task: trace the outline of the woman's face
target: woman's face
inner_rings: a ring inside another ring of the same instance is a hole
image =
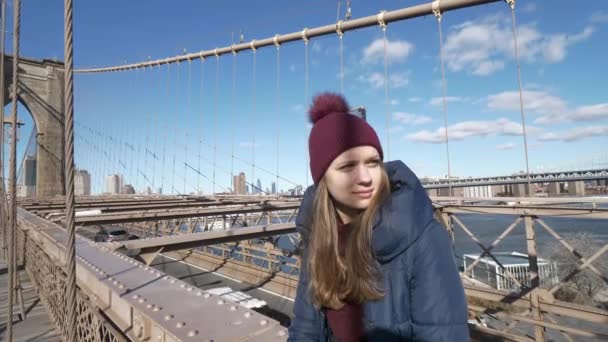
[[[378,152],[374,147],[368,146],[358,146],[345,151],[332,161],[324,176],[330,194],[339,204],[350,209],[363,210],[367,208],[379,189],[382,177],[382,169],[380,156]]]

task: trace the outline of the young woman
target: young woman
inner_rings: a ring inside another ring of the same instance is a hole
[[[294,318],[289,329],[289,341],[468,341],[467,310],[463,288],[453,256],[451,242],[446,231],[434,218],[432,204],[418,179],[408,167],[400,161],[383,163],[383,151],[374,129],[362,119],[349,113],[349,107],[343,97],[327,92],[316,97],[309,112],[313,125],[309,138],[310,167],[314,183],[305,193],[296,221],[297,227],[302,239],[301,267],[294,311]]]

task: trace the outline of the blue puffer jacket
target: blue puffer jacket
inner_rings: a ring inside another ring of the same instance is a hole
[[[382,275],[383,299],[364,303],[364,321],[368,341],[468,341],[467,308],[463,287],[454,260],[451,242],[446,231],[435,219],[431,202],[417,177],[402,161],[395,161],[384,164],[391,182],[391,197],[381,207],[373,225],[372,244]],[[289,341],[331,341],[331,335],[323,309],[319,310],[314,307],[308,292],[309,277],[306,267],[307,247],[310,234],[310,226],[315,187],[311,186],[306,190],[296,221],[297,227],[303,242],[302,264],[294,309],[295,316],[289,328]]]

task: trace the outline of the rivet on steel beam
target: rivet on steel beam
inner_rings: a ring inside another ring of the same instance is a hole
[[[267,325],[268,321],[264,319],[260,321],[260,325],[264,326]]]
[[[160,277],[162,275],[159,271],[158,273],[157,271],[156,276]]]
[[[149,303],[149,304],[146,305],[147,310],[148,309],[151,309],[154,305]]]
[[[285,330],[281,330],[276,334],[279,336],[285,336],[286,334]]]
[[[108,279],[109,281],[113,281],[115,279],[113,277],[109,277]]]
[[[223,305],[225,303],[223,299],[222,301],[221,299],[217,301],[218,306],[219,305]]]
[[[231,311],[234,311],[238,308],[236,306],[232,305],[230,308]]]
[[[138,294],[134,294],[132,297],[132,299],[138,299],[140,296]]]
[[[170,282],[172,284],[176,283],[175,282],[175,279],[171,279]]]
[[[176,325],[177,328],[181,328],[185,326],[187,324],[184,322],[178,322]]]
[[[116,280],[115,279],[112,283],[115,285],[118,285],[118,281]]]
[[[210,294],[209,293],[205,293],[203,297],[206,299],[210,297]]]
[[[193,337],[197,335],[198,333],[198,331],[196,330],[191,330],[188,332],[188,336],[191,337]]]
[[[192,287],[188,287],[187,291],[190,292],[194,289]]]
[[[146,302],[146,298],[142,298],[144,297],[140,298],[139,299],[138,301],[140,304]]]
[[[119,289],[123,289],[124,287],[124,285],[123,284],[119,284],[118,287]]]
[[[163,307],[156,306],[154,306],[153,311],[157,312],[163,309],[161,308]]]
[[[251,313],[249,312],[245,312],[244,316],[247,318],[250,318],[251,317]]]
[[[180,288],[185,288],[185,284],[181,283],[183,284],[180,284]]]
[[[168,275],[162,278],[165,280],[169,280],[170,277]]]
[[[197,291],[196,294],[196,296],[201,296],[203,294],[202,291]]]
[[[164,318],[166,321],[170,320],[174,318],[174,315],[173,314],[169,314],[164,317]]]

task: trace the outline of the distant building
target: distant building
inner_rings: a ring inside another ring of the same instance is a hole
[[[106,177],[106,193],[113,194],[118,194],[120,191],[120,176],[116,174],[114,174]]]
[[[233,179],[233,187],[234,185],[233,193],[236,194],[246,194],[247,192],[246,177],[244,172],[240,172],[239,175],[234,176]]]
[[[74,192],[76,196],[86,196],[91,195],[91,179],[90,175],[87,170],[76,170],[74,176]]]
[[[123,194],[135,194],[135,190],[133,186],[130,184],[124,184],[121,190],[122,195]]]
[[[260,179],[258,177],[256,187],[257,187],[254,192],[254,194],[258,194],[261,193],[263,188],[262,189],[262,184]]]
[[[277,192],[277,187],[275,182],[272,182],[271,185],[271,192],[272,194],[276,194]]]
[[[22,173],[23,177],[23,185],[30,186],[36,186],[36,166],[37,162],[35,156],[29,156],[29,155],[25,157],[23,164],[23,169]]]

